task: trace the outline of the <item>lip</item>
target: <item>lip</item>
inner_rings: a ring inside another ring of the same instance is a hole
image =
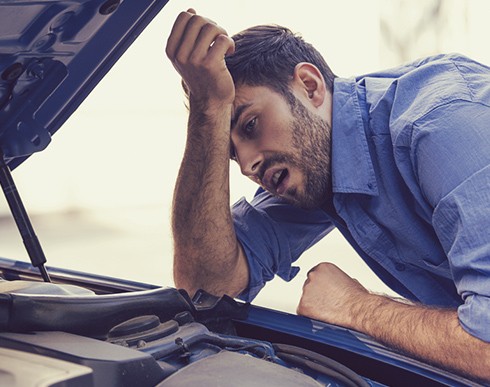
[[[282,180],[280,184],[276,187],[276,192],[279,196],[280,195],[284,194],[288,186],[290,177],[289,170],[286,171],[287,174]]]
[[[273,194],[281,195],[285,192],[289,181],[289,171],[287,171],[287,168],[281,167],[273,167],[275,168],[270,168],[265,172],[263,176],[262,181],[263,188],[272,193]],[[273,178],[275,174],[283,171],[286,170],[287,174],[280,183],[279,185],[274,184]]]

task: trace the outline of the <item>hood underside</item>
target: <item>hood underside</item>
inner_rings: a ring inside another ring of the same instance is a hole
[[[12,170],[33,153],[45,149],[54,134],[93,89],[140,33],[169,0],[106,0],[52,1],[48,0],[32,1],[2,0],[0,4],[0,147],[9,166]]]

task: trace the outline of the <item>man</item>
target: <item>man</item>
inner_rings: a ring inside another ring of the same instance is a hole
[[[323,263],[309,271],[297,313],[364,332],[381,341],[424,360],[477,379],[490,381],[490,124],[490,69],[458,55],[428,58],[394,69],[354,79],[337,78],[316,50],[282,27],[256,27],[230,38],[222,28],[191,10],[179,14],[167,43],[166,53],[182,77],[189,100],[188,140],[174,196],[173,228],[175,243],[174,275],[176,284],[192,293],[200,287],[218,295],[225,294],[251,300],[275,273],[288,281],[298,270],[290,266],[302,253],[336,226],[381,279],[410,302],[402,302],[371,293],[332,264]],[[243,200],[229,210],[229,157],[239,163],[242,173],[263,187],[250,204]]]

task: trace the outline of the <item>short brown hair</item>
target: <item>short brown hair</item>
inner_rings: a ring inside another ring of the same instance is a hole
[[[233,78],[235,85],[245,84],[252,86],[267,86],[284,95],[289,95],[289,84],[292,79],[295,67],[298,63],[307,62],[314,64],[320,71],[325,80],[327,89],[332,92],[335,76],[321,54],[310,44],[304,41],[300,35],[294,33],[288,28],[276,25],[261,25],[252,27],[232,36],[235,43],[235,52],[225,58],[227,66]]]

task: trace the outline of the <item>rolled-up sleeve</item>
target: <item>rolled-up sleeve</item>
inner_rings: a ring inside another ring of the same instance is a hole
[[[291,206],[272,196],[262,191],[249,203],[243,198],[231,207],[236,234],[245,252],[249,268],[249,287],[238,297],[244,300],[249,301],[253,300],[266,283],[277,275],[287,282],[295,277],[300,269],[291,265],[297,260],[301,254],[328,233],[333,227],[326,213],[321,210],[306,210]]]
[[[490,165],[475,173],[440,201],[434,212],[434,222],[437,226],[439,238],[447,252],[457,289],[464,302],[458,309],[459,318],[462,325],[469,333],[485,341],[490,342]]]
[[[433,208],[432,225],[447,256],[454,281],[463,302],[458,309],[458,314],[461,325],[468,333],[490,343],[490,107],[484,104],[470,101],[457,101],[429,114],[418,124],[414,131],[414,151],[412,155],[419,184],[426,199]]]

